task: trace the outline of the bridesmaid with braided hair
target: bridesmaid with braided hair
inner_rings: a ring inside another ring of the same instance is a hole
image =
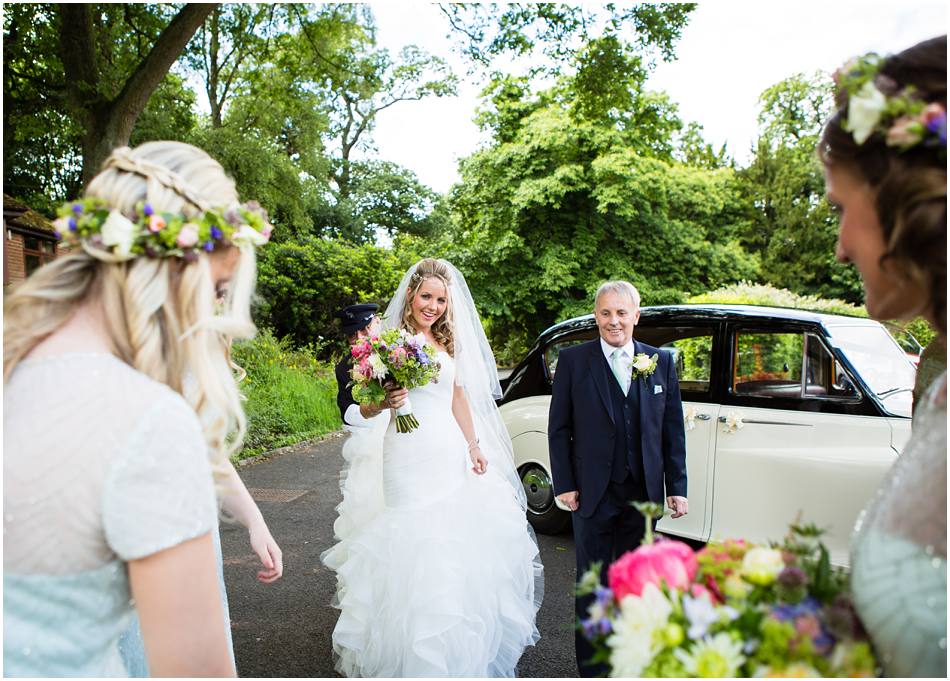
[[[7,676],[129,676],[117,644],[133,613],[139,617],[149,671],[158,676],[233,676],[235,672],[214,552],[219,502],[250,529],[251,542],[265,565],[258,578],[268,582],[280,576],[280,551],[228,459],[242,443],[246,424],[228,350],[231,339],[251,337],[255,330],[248,311],[255,278],[255,248],[268,242],[272,227],[256,202],[240,204],[234,183],[217,162],[200,149],[177,142],[153,142],[114,151],[79,200],[62,207],[55,227],[74,250],[41,268],[9,294],[4,301],[4,671]]]

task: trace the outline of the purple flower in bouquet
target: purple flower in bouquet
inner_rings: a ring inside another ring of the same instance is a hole
[[[807,597],[799,603],[790,605],[780,605],[773,608],[771,615],[780,621],[791,623],[798,634],[811,640],[815,650],[819,654],[824,654],[832,649],[835,641],[825,629],[820,620],[821,605],[814,597]]]
[[[580,622],[587,638],[609,635],[613,630],[609,617],[609,609],[613,599],[613,592],[608,588],[598,585],[594,590],[595,600],[589,607],[588,612],[589,618]]]

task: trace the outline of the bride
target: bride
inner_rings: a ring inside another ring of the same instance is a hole
[[[493,400],[501,395],[495,363],[464,278],[453,266],[443,260],[423,259],[406,272],[386,312],[383,326],[421,334],[438,350],[439,381],[409,392],[412,410],[421,425],[411,433],[397,433],[392,417],[383,436],[376,428],[353,434],[344,447],[351,474],[343,473],[344,499],[336,527],[339,543],[323,554],[324,563],[338,574],[335,605],[341,612],[332,638],[337,671],[351,677],[511,677],[525,648],[540,639],[534,620],[542,597],[542,570],[535,538],[526,521],[524,492],[513,466],[511,443]],[[357,476],[358,457],[375,458],[380,465],[361,465]]]

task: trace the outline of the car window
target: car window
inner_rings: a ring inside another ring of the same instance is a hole
[[[676,326],[638,327],[635,335],[636,339],[670,352],[674,359],[681,391],[686,392],[709,392],[710,385],[713,339],[713,328],[682,325]]]
[[[596,329],[587,332],[573,335],[565,338],[561,338],[548,345],[544,352],[544,356],[545,366],[549,380],[553,382],[560,351],[570,347],[594,339],[597,334]]]
[[[735,339],[733,391],[739,395],[793,399],[822,398],[859,398],[860,394],[846,371],[816,334],[787,332],[739,332]]]

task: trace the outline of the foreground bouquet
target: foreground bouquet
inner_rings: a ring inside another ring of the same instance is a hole
[[[639,548],[622,556],[608,568],[608,588],[600,585],[598,564],[582,577],[577,592],[595,595],[587,617],[579,625],[596,650],[595,660],[607,663],[612,677],[873,677],[877,668],[868,640],[855,615],[847,589],[847,573],[831,566],[817,528],[793,526],[782,544],[767,548],[736,540],[714,543],[697,552],[682,542],[661,539],[654,542],[648,521],[646,538]],[[655,504],[636,505],[648,517],[660,517],[663,508]]]
[[[408,390],[424,386],[430,382],[437,382],[441,366],[435,359],[436,351],[431,345],[427,344],[422,334],[412,335],[402,329],[391,329],[371,338],[364,339],[350,347],[354,365],[351,371],[353,397],[360,404],[379,403],[386,398],[385,383],[394,383]],[[407,398],[406,404],[396,410],[396,429],[400,434],[414,431],[420,424],[412,413],[411,404]]]

